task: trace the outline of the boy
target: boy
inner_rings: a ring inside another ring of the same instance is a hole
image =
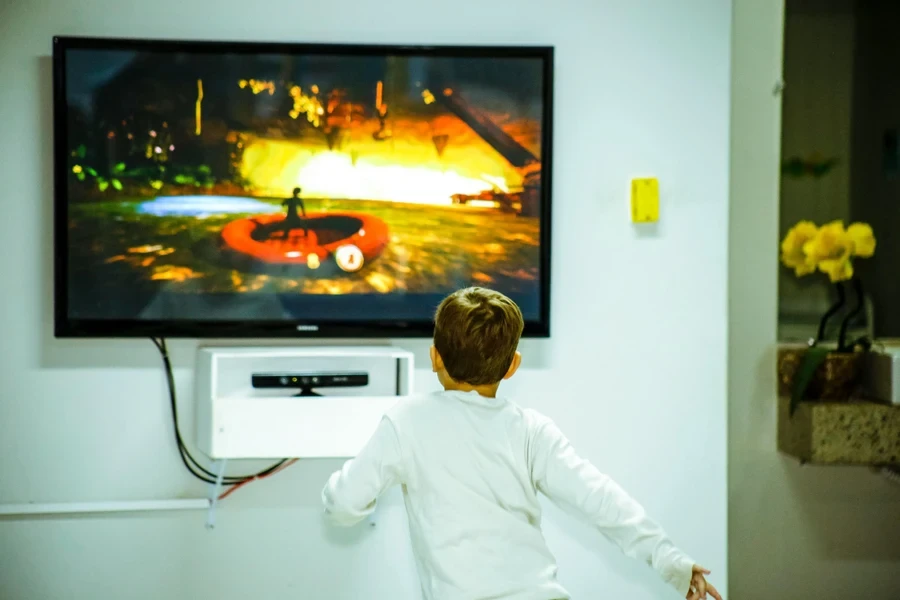
[[[431,362],[445,392],[406,401],[390,410],[365,448],[330,479],[322,493],[327,515],[337,524],[353,525],[374,512],[376,499],[395,483],[403,486],[414,552],[425,600],[557,600],[571,597],[557,580],[557,567],[541,533],[539,491],[558,504],[579,513],[630,556],[648,562],[670,584],[691,600],[721,596],[703,577],[709,573],[678,550],[664,533],[622,489],[576,453],[550,419],[496,396],[500,382],[513,376],[522,361],[517,348],[524,324],[520,309],[504,295],[477,287],[457,291],[442,302],[436,313]]]

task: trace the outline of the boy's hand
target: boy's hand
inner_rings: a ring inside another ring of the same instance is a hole
[[[687,600],[704,600],[708,598],[708,594],[716,600],[722,600],[722,598],[714,586],[706,581],[705,576],[710,574],[710,571],[698,565],[694,565],[690,588],[686,596]]]

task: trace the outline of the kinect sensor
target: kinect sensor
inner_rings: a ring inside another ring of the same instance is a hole
[[[284,373],[254,373],[251,377],[252,387],[258,389],[300,389],[300,396],[310,396],[319,395],[312,391],[316,388],[332,388],[363,387],[368,385],[369,377],[367,373]]]

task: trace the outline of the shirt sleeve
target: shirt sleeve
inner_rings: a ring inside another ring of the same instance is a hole
[[[536,488],[560,507],[584,517],[609,539],[617,545],[625,555],[645,562],[658,572],[662,579],[686,596],[690,586],[694,561],[675,547],[661,527],[648,517],[643,507],[610,478],[602,473],[589,462],[579,456],[559,429],[548,420],[538,425],[533,440],[532,455],[532,479]]]
[[[381,422],[370,440],[355,458],[346,462],[342,469],[331,475],[322,493],[322,499],[326,515],[331,522],[342,526],[352,526],[363,520],[374,512],[377,498],[390,487],[403,481],[401,453],[396,431],[390,420],[385,418]]]

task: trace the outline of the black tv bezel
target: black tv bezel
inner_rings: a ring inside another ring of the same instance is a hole
[[[151,337],[220,339],[273,338],[311,339],[332,338],[380,339],[387,338],[428,338],[434,333],[432,320],[384,321],[376,319],[369,321],[233,321],[72,319],[68,313],[68,190],[66,169],[68,148],[65,53],[74,49],[149,50],[162,52],[254,54],[293,53],[349,55],[385,54],[427,56],[472,56],[537,58],[543,60],[542,171],[541,199],[539,316],[537,320],[526,321],[523,336],[531,338],[549,338],[550,330],[553,104],[554,48],[550,46],[450,45],[406,45],[201,41],[63,36],[54,36],[52,45],[53,83],[54,234],[54,335],[58,338],[134,338]]]

